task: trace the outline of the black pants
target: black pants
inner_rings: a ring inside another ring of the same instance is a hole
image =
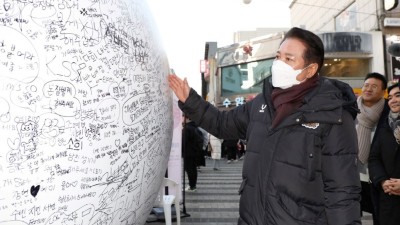
[[[371,198],[374,210],[374,213],[372,214],[373,218],[373,225],[380,225],[379,220],[379,191],[371,182]]]
[[[184,167],[188,177],[189,183],[190,188],[196,188],[197,180],[197,175],[198,177],[197,170],[196,157],[185,157],[184,162]]]
[[[361,185],[362,189],[361,194],[361,211],[363,211],[371,213],[373,218],[373,224],[375,225],[379,225],[378,215],[379,211],[379,204],[378,195],[379,195],[378,191],[374,185],[368,182],[365,182],[361,181]]]
[[[235,147],[227,147],[227,159],[230,160],[236,160],[237,158],[237,148]]]
[[[367,182],[361,181],[361,203],[360,203],[362,211],[367,212],[372,214],[374,212],[373,201],[372,203],[371,192],[371,184]]]

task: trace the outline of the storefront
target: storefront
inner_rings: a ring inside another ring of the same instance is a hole
[[[262,91],[262,81],[267,77],[271,75],[271,66],[284,33],[271,35],[254,39],[247,42],[236,43],[226,47],[218,48],[217,52],[216,67],[217,74],[210,77],[216,85],[211,90],[216,97],[216,104],[223,108],[227,108],[242,104]],[[377,72],[385,74],[384,51],[384,44],[381,32],[327,32],[325,33],[318,33],[324,44],[325,50],[325,58],[324,65],[321,71],[321,75],[341,80],[347,83],[353,87],[356,94],[358,94],[363,83],[365,75],[370,72]],[[400,67],[396,72],[400,73]]]

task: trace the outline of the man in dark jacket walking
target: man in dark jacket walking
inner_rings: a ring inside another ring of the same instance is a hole
[[[175,75],[169,75],[169,85],[179,99],[179,106],[190,118],[214,136],[225,139],[244,139],[248,142],[243,167],[243,181],[240,187],[240,212],[239,225],[338,225],[361,224],[360,207],[360,185],[357,167],[357,137],[354,120],[358,111],[356,98],[350,86],[342,82],[321,77],[318,73],[323,65],[324,49],[321,39],[313,33],[299,28],[292,28],[286,34],[280,45],[271,69],[273,75],[264,81],[263,92],[250,101],[229,111],[220,111],[204,100],[189,86],[186,79],[182,80]]]
[[[190,118],[185,117],[185,122],[182,134],[182,138],[183,150],[182,155],[184,159],[184,169],[187,174],[189,182],[189,186],[184,190],[187,191],[192,192],[197,190],[197,181],[198,171],[197,173],[198,159],[199,155],[202,151],[203,141],[201,132],[194,122],[189,119]]]

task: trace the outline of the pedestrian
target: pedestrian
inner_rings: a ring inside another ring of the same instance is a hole
[[[210,134],[209,135],[209,141],[210,145],[209,146],[211,153],[211,157],[213,160],[213,169],[215,170],[219,170],[220,168],[221,150],[222,140]]]
[[[237,160],[238,142],[240,140],[236,139],[226,139],[228,140],[223,140],[222,145],[224,147],[227,154],[227,163],[229,164],[232,162],[236,162]]]
[[[376,191],[370,181],[368,170],[368,158],[370,151],[371,143],[380,117],[385,108],[386,113],[389,107],[385,107],[385,101],[384,97],[387,86],[387,81],[384,75],[374,72],[373,73],[369,73],[365,76],[361,94],[357,99],[358,108],[360,109],[360,113],[357,115],[356,124],[356,129],[357,133],[359,150],[358,153],[358,166],[362,190],[361,193],[361,211],[372,213],[373,217],[374,225],[378,225],[379,223],[374,208],[378,206],[378,202],[373,200],[374,196],[376,199]]]
[[[187,117],[184,117],[184,125],[182,133],[182,138],[183,150],[182,155],[184,159],[184,169],[187,175],[189,182],[189,186],[185,190],[189,192],[193,192],[197,190],[197,179],[198,173],[197,169],[199,152],[203,151],[202,148],[203,144],[203,140],[201,138],[202,134],[197,125]]]
[[[244,159],[245,151],[246,151],[246,147],[245,140],[241,139],[239,139],[238,146],[238,156],[239,160],[240,160]]]
[[[179,107],[193,120],[210,133],[224,139],[244,139],[248,142],[242,172],[243,181],[239,189],[240,197],[238,225],[290,225],[307,224],[322,225],[333,224],[337,225],[354,224],[361,224],[360,205],[360,180],[357,165],[357,137],[354,120],[358,111],[356,98],[351,87],[347,84],[340,81],[320,76],[319,72],[323,64],[324,56],[324,47],[320,37],[309,31],[294,27],[287,32],[280,44],[271,68],[272,76],[264,80],[262,92],[245,104],[228,111],[220,111],[202,98],[194,89],[190,88],[186,78],[182,80],[176,75],[168,75],[169,85],[179,100]]]
[[[382,225],[398,225],[400,220],[400,137],[400,119],[399,115],[400,111],[400,91],[398,82],[388,86],[388,105],[390,109],[389,113],[385,115],[384,123],[377,129],[375,138],[372,144],[368,162],[368,166],[371,179],[374,185],[379,188],[379,204],[378,209],[379,223]]]

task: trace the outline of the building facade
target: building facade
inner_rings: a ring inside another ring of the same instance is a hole
[[[382,54],[383,66],[376,64],[371,66],[371,72],[380,72],[386,75],[389,80],[394,79],[399,79],[400,75],[400,50],[396,46],[400,45],[400,8],[398,4],[398,0],[337,0],[333,1],[327,0],[309,0],[307,1],[293,0],[290,6],[291,16],[291,25],[301,27],[318,33],[333,32],[347,32],[351,34],[370,32],[380,33],[382,38],[382,46],[383,52],[379,53],[373,50],[373,57],[378,58]],[[391,48],[398,50],[389,54]],[[351,37],[346,40],[352,42]]]
[[[320,75],[341,80],[351,85],[356,94],[360,93],[365,75],[370,72],[378,72],[386,75],[388,80],[400,78],[400,8],[395,0],[391,0],[392,4],[390,8],[384,0],[313,0],[301,1],[293,0],[290,5],[292,26],[300,27],[314,32],[320,36],[324,44],[325,50],[325,60]],[[224,110],[244,103],[261,91],[261,81],[270,75],[270,69],[276,53],[285,31],[267,35],[259,36],[261,29],[258,29],[252,33],[248,31],[235,33],[236,38],[233,44],[215,49],[215,57],[209,57],[210,73],[206,80],[208,85],[208,100]],[[268,33],[268,29],[262,31]]]

